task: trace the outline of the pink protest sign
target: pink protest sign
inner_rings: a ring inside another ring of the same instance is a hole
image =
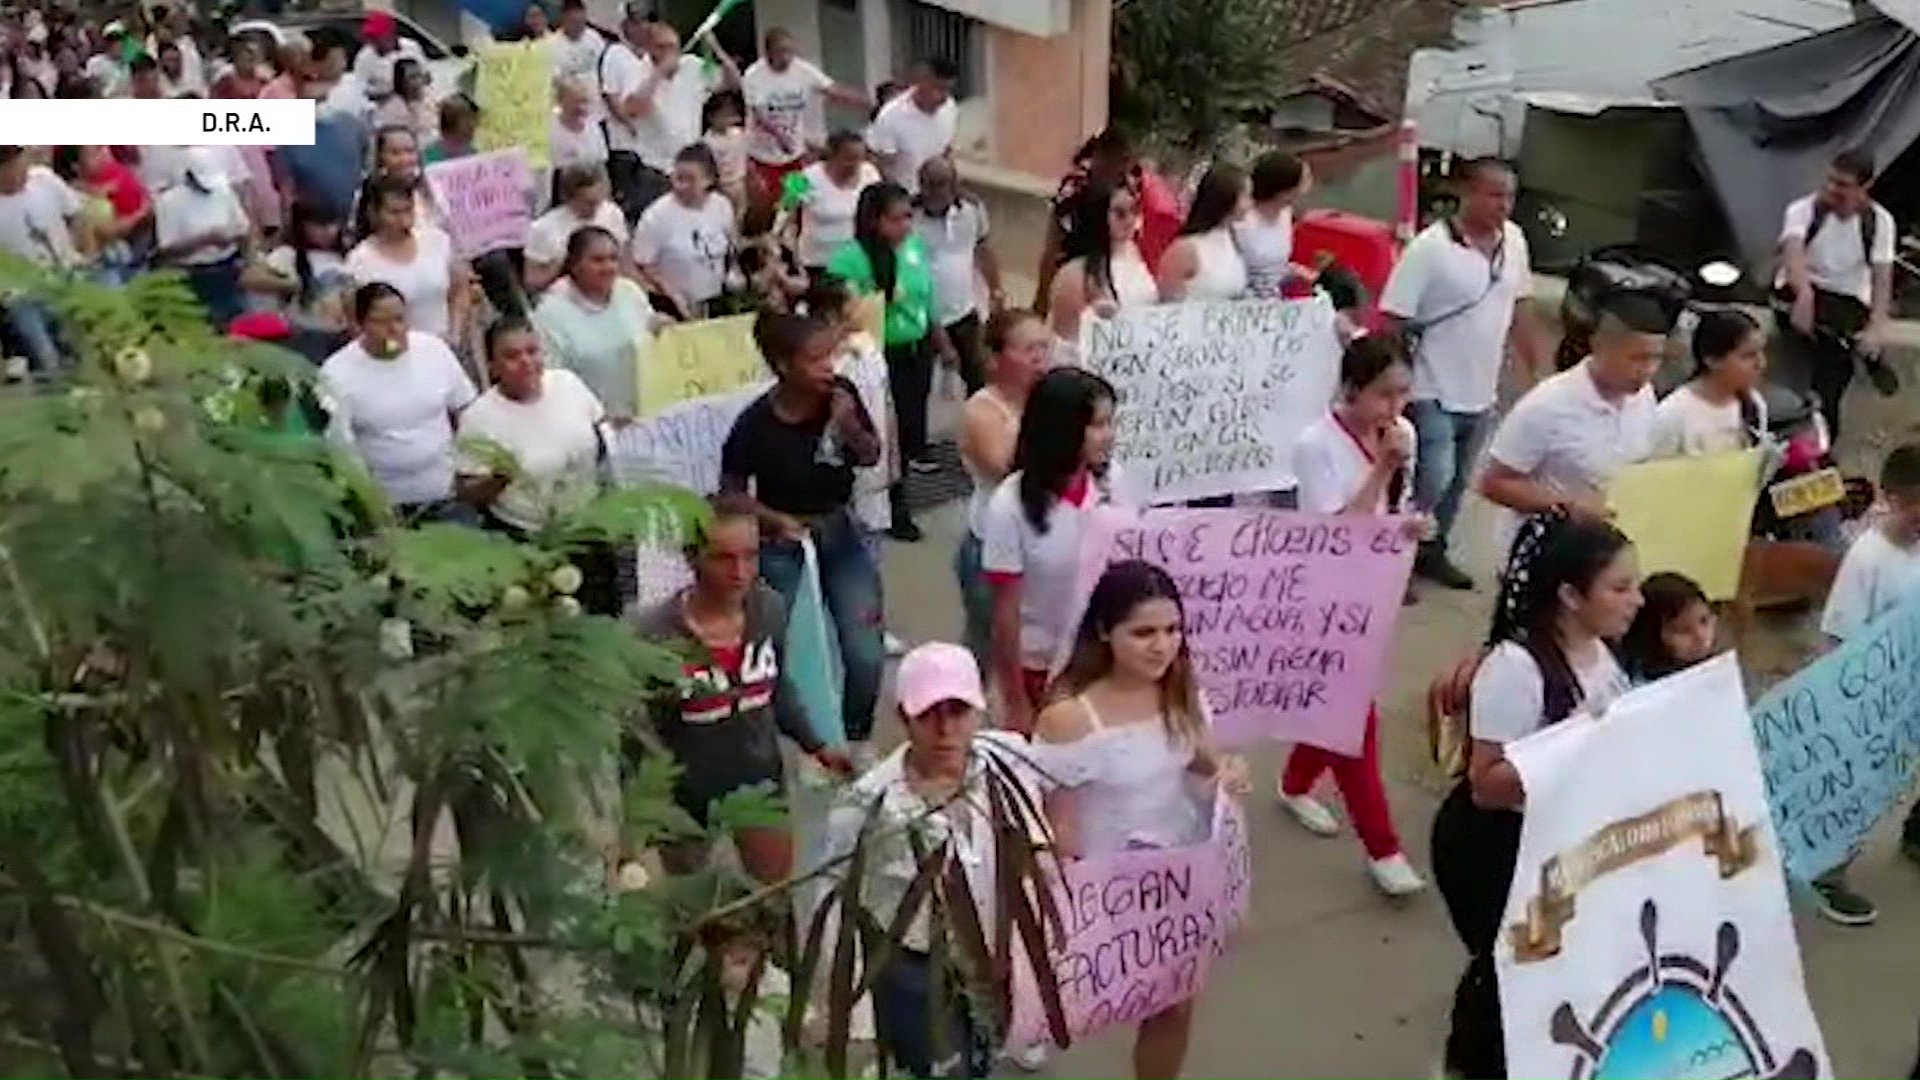
[[[474,154],[426,166],[425,177],[460,255],[468,257],[524,246],[531,226],[532,178],[524,150],[516,148]]]
[[[1242,812],[1236,799],[1217,796],[1212,833],[1204,842],[1180,849],[1132,850],[1063,864],[1053,895],[1066,933],[1051,946],[1051,960],[1070,1037],[1076,1040],[1109,1026],[1137,1023],[1195,995],[1204,984],[1214,960],[1224,953],[1229,937],[1247,915],[1252,874]],[[1022,1048],[1051,1039],[1042,1005],[1028,972],[1019,972],[1007,1045]]]
[[[1077,594],[1080,609],[1107,564],[1139,558],[1165,568],[1179,586],[1189,648],[1213,718],[1216,741],[1232,748],[1273,740],[1303,742],[1355,757],[1362,749],[1366,721],[1400,611],[1416,545],[1399,517],[1352,515],[1325,516],[1286,511],[1163,508],[1143,512],[1105,511],[1088,530]]]

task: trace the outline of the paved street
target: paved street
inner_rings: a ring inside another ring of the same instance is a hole
[[[1377,895],[1365,875],[1362,850],[1350,833],[1331,840],[1311,837],[1281,814],[1265,781],[1249,803],[1255,882],[1251,918],[1202,998],[1186,1075],[1196,1077],[1417,1077],[1434,1075],[1452,989],[1464,958],[1434,891],[1397,905]],[[1881,904],[1881,921],[1874,927],[1842,930],[1802,911],[1799,923],[1811,991],[1839,1077],[1904,1077],[1913,1063],[1920,996],[1920,872],[1895,853],[1889,828],[1856,864],[1856,884]],[[1491,588],[1474,594],[1427,593],[1402,616],[1382,730],[1388,784],[1411,859],[1426,870],[1429,825],[1440,791],[1425,759],[1422,703],[1429,679],[1473,647],[1486,630]],[[961,615],[950,560],[963,523],[960,503],[921,516],[929,538],[919,546],[888,544],[885,569],[891,625],[905,640],[957,639]],[[1129,1076],[1130,1034],[1112,1033],[1058,1056],[1048,1071],[1059,1077]],[[1476,504],[1461,525],[1464,535],[1485,536],[1490,529],[1488,508]],[[1270,752],[1254,758],[1256,776],[1271,777],[1279,757]],[[1484,583],[1490,561],[1483,550],[1471,562]]]

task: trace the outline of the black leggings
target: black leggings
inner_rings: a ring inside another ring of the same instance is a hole
[[[1435,879],[1456,932],[1469,954],[1469,962],[1456,988],[1445,1055],[1448,1074],[1475,1080],[1505,1080],[1507,1075],[1500,1000],[1493,953],[1516,865],[1522,820],[1520,813],[1508,810],[1484,810],[1473,804],[1468,784],[1464,779],[1455,786],[1438,811],[1432,828],[1431,855]]]
[[[886,345],[884,350],[897,424],[900,454],[903,462],[916,460],[924,457],[928,439],[928,408],[932,382],[934,360],[931,337],[914,342]]]

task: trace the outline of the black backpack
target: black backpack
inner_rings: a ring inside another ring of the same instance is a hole
[[[1865,212],[1860,218],[1858,226],[1862,241],[1864,259],[1870,266],[1873,259],[1873,252],[1878,229],[1879,205],[1870,201]],[[1831,215],[1829,208],[1815,199],[1810,220],[1803,244],[1810,246],[1821,229]]]

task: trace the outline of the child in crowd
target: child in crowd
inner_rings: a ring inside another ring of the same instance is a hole
[[[1652,682],[1711,658],[1717,651],[1717,619],[1705,594],[1698,584],[1683,574],[1662,572],[1648,576],[1642,584],[1643,606],[1623,638],[1619,651],[1622,666],[1636,683]]]
[[[1829,595],[1821,620],[1821,631],[1836,645],[1858,635],[1913,594],[1920,581],[1920,444],[1908,444],[1891,451],[1883,465],[1879,481],[1883,506],[1870,526],[1863,530],[1847,552]],[[1877,906],[1847,885],[1845,863],[1813,883],[1812,890],[1822,915],[1843,926],[1871,925],[1877,918]],[[1909,858],[1920,862],[1920,809],[1910,813],[1903,829],[1902,850]]]
[[[746,187],[747,157],[747,136],[742,105],[736,92],[722,92],[708,99],[703,110],[704,142],[713,154],[717,167],[717,187],[732,204],[737,214],[744,214],[749,205]]]
[[[738,257],[740,271],[746,279],[748,290],[759,304],[785,311],[808,289],[809,279],[777,236],[778,208],[771,204],[757,204],[747,207],[741,216],[741,236]]]

